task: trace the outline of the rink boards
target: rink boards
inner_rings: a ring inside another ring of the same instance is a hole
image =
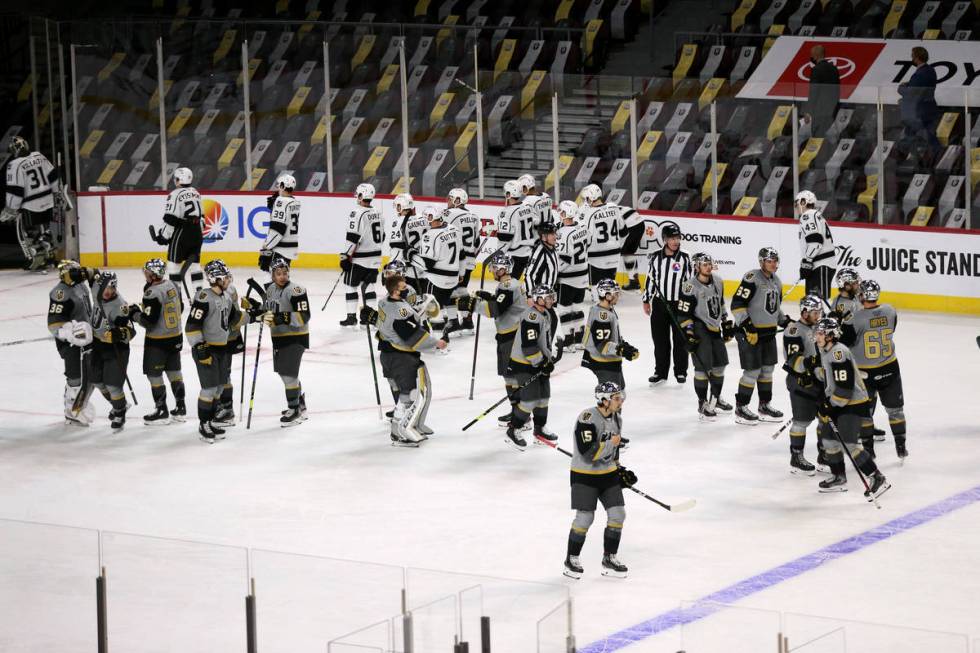
[[[875,278],[883,287],[882,299],[904,309],[939,311],[980,315],[980,231],[868,225],[833,224],[838,267],[854,267],[866,278]],[[787,290],[797,281],[800,255],[796,221],[783,219],[644,212],[648,222],[648,244],[656,249],[660,225],[671,220],[680,226],[684,234],[684,249],[691,253],[705,251],[714,257],[729,294],[733,292],[742,274],[757,265],[757,252],[761,246],[775,246],[781,255],[780,277]],[[161,225],[166,193],[160,192],[105,192],[78,194],[80,254],[84,265],[118,267],[138,267],[147,259],[165,252],[149,239],[148,227]],[[265,192],[202,193],[205,214],[203,260],[220,257],[231,265],[254,266],[267,229],[269,212]],[[295,267],[337,268],[340,253],[346,249],[345,233],[353,202],[349,194],[298,194],[302,204],[300,227],[300,254]],[[470,209],[482,218],[486,233],[492,234],[501,203],[470,201]],[[375,202],[388,225],[394,222],[392,196],[378,196]],[[445,206],[441,198],[415,198],[418,213],[426,206]],[[491,239],[483,251],[492,252],[495,246]],[[802,294],[799,286],[791,296]]]

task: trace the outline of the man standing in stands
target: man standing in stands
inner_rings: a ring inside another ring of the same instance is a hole
[[[823,45],[816,45],[811,48],[810,59],[812,66],[809,83],[809,92],[804,115],[805,122],[809,123],[812,136],[822,138],[833,123],[840,95],[840,78],[836,66],[825,58],[825,50]]]
[[[935,153],[941,148],[936,135],[936,129],[940,115],[935,99],[935,90],[937,82],[937,76],[934,68],[928,64],[929,56],[925,48],[917,46],[912,48],[911,57],[916,69],[908,81],[899,85],[898,92],[901,97],[899,105],[904,130],[902,140],[907,145],[911,145],[911,141],[921,136],[923,131],[930,150]]]

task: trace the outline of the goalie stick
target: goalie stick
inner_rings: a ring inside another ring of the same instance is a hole
[[[628,489],[648,500],[658,505],[671,512],[684,512],[690,510],[696,506],[696,499],[691,499],[678,503],[672,504],[668,504],[653,497],[633,486],[627,486]],[[571,458],[572,453],[553,443],[544,441],[539,439],[539,442],[555,449],[561,453]]]

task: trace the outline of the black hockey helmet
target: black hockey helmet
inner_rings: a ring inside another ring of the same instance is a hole
[[[661,239],[664,240],[674,237],[681,237],[682,233],[680,228],[675,222],[665,222],[661,228]]]
[[[557,227],[554,223],[549,220],[545,222],[540,223],[537,227],[538,236],[550,233],[557,233]]]

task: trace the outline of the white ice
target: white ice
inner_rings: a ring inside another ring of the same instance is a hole
[[[280,429],[277,416],[285,404],[281,382],[272,369],[268,333],[263,338],[252,430],[236,425],[225,441],[210,447],[198,441],[193,413],[184,425],[148,428],[140,419],[151,407],[149,385],[141,374],[142,335],[134,342],[129,371],[138,398],[123,432],[110,433],[106,403],[96,394],[97,422],[88,430],[64,425],[62,413],[63,370],[52,341],[0,347],[3,372],[0,405],[0,517],[102,530],[102,560],[108,574],[110,639],[115,651],[242,651],[247,548],[251,548],[259,617],[259,651],[325,651],[328,639],[399,613],[401,570],[266,553],[258,549],[554,583],[573,592],[576,640],[580,647],[741,580],[980,484],[977,318],[901,311],[895,343],[903,372],[910,458],[899,467],[891,440],[878,444],[880,466],[893,485],[875,511],[852,470],[847,494],[820,495],[814,479],[790,476],[788,438],[770,439],[778,424],[743,427],[726,418],[699,424],[692,384],[648,387],[654,352],[637,294],[625,294],[619,308],[624,336],[641,349],[640,359],[628,364],[624,432],[633,440],[622,461],[639,474],[638,488],[666,501],[697,498],[695,510],[674,515],[629,493],[620,558],[631,568],[627,581],[599,576],[604,513],[600,509],[582,555],[586,576],[576,583],[560,575],[570,520],[567,458],[540,445],[519,453],[505,445],[495,414],[463,434],[460,427],[503,395],[494,370],[491,323],[483,322],[474,400],[467,399],[474,338],[456,338],[449,356],[427,355],[435,396],[428,420],[437,433],[419,450],[394,449],[376,409],[366,333],[338,328],[345,309],[341,291],[324,313],[318,310],[338,273],[295,269],[294,280],[308,287],[314,308],[311,341],[301,372],[311,419],[297,428]],[[687,651],[774,650],[767,628],[782,613],[799,613],[958,633],[980,639],[980,505],[973,504],[740,600],[734,607],[684,629]],[[95,533],[0,522],[0,651],[94,651],[94,580],[100,562]],[[534,651],[534,622],[561,600],[561,590],[486,580],[484,603],[496,605],[499,634],[513,630],[495,651]],[[0,275],[0,342],[44,336],[47,296],[55,277],[7,271]],[[567,447],[576,412],[592,404],[593,375],[579,366],[580,354],[566,356],[553,378],[549,423]],[[918,639],[882,629],[859,650],[967,651],[965,639]],[[842,651],[844,637],[854,647],[858,625],[841,632],[804,617],[782,617],[792,640],[835,631],[803,651]],[[409,593],[413,605],[462,590],[449,576],[409,572]],[[630,646],[630,651],[680,650],[680,628]],[[139,301],[142,279],[138,270],[122,270],[119,289],[128,300]],[[449,601],[419,612],[451,632],[454,609]],[[193,364],[185,347],[184,370],[191,413],[198,386]],[[723,393],[731,402],[739,374],[734,342]],[[225,545],[216,548],[113,534],[140,534]],[[788,414],[790,405],[778,370],[774,403]],[[246,363],[249,384],[257,341],[253,324]],[[462,610],[473,652],[473,610]],[[385,381],[380,378],[383,409],[392,403]],[[242,358],[233,367],[237,405]],[[420,651],[450,651],[442,641]],[[253,271],[235,270],[240,286]],[[737,644],[765,632],[760,644]],[[815,458],[812,429],[806,453]],[[561,640],[552,637],[549,650],[561,650]]]

